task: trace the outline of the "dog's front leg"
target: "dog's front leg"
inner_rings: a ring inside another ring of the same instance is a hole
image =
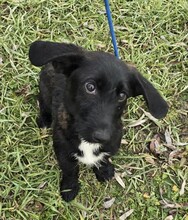
[[[60,162],[60,167],[62,171],[62,178],[60,184],[60,192],[63,199],[68,202],[74,199],[77,195],[79,191],[79,185],[78,178],[79,168],[77,163],[75,162],[68,161],[66,158],[61,159],[64,160],[61,164]]]
[[[104,160],[106,161],[101,162],[100,166],[98,167],[94,167],[93,170],[95,174],[98,181],[102,182],[110,180],[114,175],[114,165],[110,163],[108,159]]]
[[[60,189],[61,195],[64,200],[68,202],[74,199],[78,193],[79,189],[79,184],[78,180],[79,172],[79,167],[77,161],[72,158],[70,150],[72,146],[71,145],[68,141],[64,139],[64,138],[60,133],[58,130],[53,137],[53,141],[54,149],[60,168],[62,171],[62,177],[60,183]]]

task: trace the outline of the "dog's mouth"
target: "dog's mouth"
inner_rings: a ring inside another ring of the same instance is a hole
[[[81,142],[88,143],[92,145],[92,144],[96,144],[101,145],[101,143],[93,141],[94,140],[87,139],[80,136],[79,139],[80,137]]]
[[[81,142],[85,142],[93,144],[102,144],[97,141],[93,140],[93,138],[80,135],[79,134],[79,138]]]

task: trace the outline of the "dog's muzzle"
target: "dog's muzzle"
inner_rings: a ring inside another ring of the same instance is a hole
[[[104,143],[110,141],[111,136],[109,130],[107,129],[102,129],[94,131],[92,136],[94,141],[98,143]]]

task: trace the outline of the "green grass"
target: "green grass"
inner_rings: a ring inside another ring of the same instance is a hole
[[[68,204],[61,200],[58,190],[59,172],[52,148],[52,140],[49,131],[38,129],[35,121],[38,111],[36,100],[38,89],[37,83],[39,69],[31,66],[28,57],[28,49],[31,42],[38,39],[55,41],[72,42],[91,50],[101,50],[113,52],[107,21],[104,12],[104,6],[103,1],[81,1],[70,0],[66,1],[54,0],[1,0],[0,7],[1,20],[0,25],[0,43],[1,47],[0,56],[0,148],[0,220],[57,220],[76,220],[80,219],[97,220],[117,219],[131,209],[135,210],[127,219],[138,220],[164,220],[170,219],[179,220],[188,220],[188,143],[188,95],[188,2],[184,0],[119,0],[111,2],[111,6],[121,58],[126,61],[134,63],[144,76],[148,78],[163,95],[170,107],[168,116],[156,124],[145,115],[146,122],[134,127],[129,127],[130,123],[137,121],[143,114],[143,109],[147,110],[146,105],[141,98],[129,100],[129,105],[124,117],[124,142],[118,154],[112,158],[117,171],[125,185],[125,189],[114,179],[108,183],[101,184],[97,182],[92,171],[81,165],[80,180],[82,186],[79,194],[75,200]],[[158,157],[149,152],[147,147],[156,133],[160,135],[161,140]],[[169,131],[173,146],[179,152],[174,155],[171,149],[166,146],[165,130]],[[105,200],[115,198],[113,205],[106,210],[103,206]],[[168,202],[164,208],[164,200]],[[180,193],[183,187],[184,192]]]

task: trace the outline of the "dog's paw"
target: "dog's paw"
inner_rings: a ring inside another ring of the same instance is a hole
[[[79,191],[80,186],[78,182],[74,182],[68,183],[65,181],[61,181],[60,187],[60,191],[62,199],[67,202],[69,202],[74,199],[77,195]]]
[[[110,163],[109,163],[105,166],[103,166],[98,168],[96,167],[93,169],[95,174],[98,181],[101,182],[107,181],[113,178],[114,176],[114,166]]]

